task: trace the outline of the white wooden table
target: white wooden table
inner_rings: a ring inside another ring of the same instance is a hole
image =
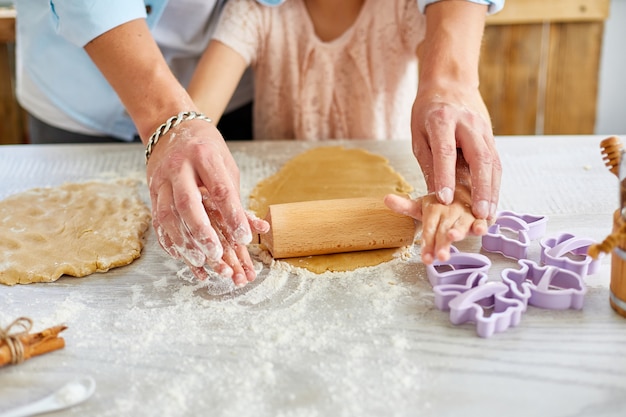
[[[352,273],[311,276],[265,267],[256,282],[241,290],[234,290],[225,282],[197,283],[181,264],[166,257],[150,230],[142,257],[131,265],[81,279],[63,278],[54,283],[0,288],[0,326],[21,315],[33,318],[36,330],[62,323],[67,324],[65,349],[0,369],[0,411],[29,402],[51,391],[54,385],[84,374],[92,375],[98,383],[95,395],[85,403],[54,415],[131,416],[471,416],[626,416],[626,319],[613,312],[608,303],[610,260],[605,256],[598,273],[586,279],[588,290],[583,311],[550,311],[529,307],[519,326],[487,339],[478,338],[473,325],[452,326],[447,314],[433,307],[433,294],[418,257]],[[499,137],[497,141],[505,169],[500,209],[549,216],[547,236],[566,232],[601,240],[611,231],[613,211],[617,208],[617,181],[602,164],[598,136],[570,137]],[[136,145],[36,146],[0,146],[0,198],[31,187],[122,176],[144,178],[143,150]],[[259,179],[275,171],[288,158],[308,148],[329,143],[257,142],[230,145],[242,171],[242,199]],[[351,142],[340,144],[361,147],[387,156],[408,181],[420,187],[422,179],[407,142]],[[493,263],[489,279],[498,280],[501,269],[516,266],[516,262],[496,254],[487,254]],[[458,245],[463,251],[480,251],[480,238],[471,238]],[[538,260],[538,242],[534,242],[528,257]]]

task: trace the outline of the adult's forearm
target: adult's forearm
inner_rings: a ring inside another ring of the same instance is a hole
[[[149,30],[145,20],[137,19],[118,26],[94,39],[85,46],[86,51],[116,92],[137,127],[139,135],[145,143],[154,130],[168,118],[181,111],[196,110],[195,106],[187,93],[171,72]]]
[[[473,213],[478,219],[488,219],[495,215],[500,185],[501,167],[494,141],[488,110],[480,95],[478,65],[487,6],[466,1],[444,0],[427,6],[425,11],[427,23],[425,39],[417,50],[420,61],[420,76],[417,95],[412,111],[413,151],[424,174],[429,191],[435,192],[440,202],[447,204],[452,203],[456,186],[461,179],[455,167],[461,149],[470,169]]]
[[[427,22],[425,39],[419,47],[418,52],[420,63],[420,85],[426,86],[431,83],[436,83],[442,85],[452,85],[460,83],[466,86],[478,87],[479,82],[478,69],[480,50],[484,29],[487,6],[477,4],[465,1],[449,0],[431,4],[426,7],[425,13]]]

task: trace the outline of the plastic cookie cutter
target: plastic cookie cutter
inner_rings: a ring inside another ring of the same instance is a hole
[[[541,237],[545,234],[546,229],[548,220],[548,216],[541,216],[523,213],[518,213],[511,211],[502,211],[497,214],[496,219],[505,217],[518,219],[526,223],[526,230],[528,237],[531,241],[535,240]]]
[[[488,282],[488,276],[486,272],[480,271],[473,271],[466,276],[458,275],[447,284],[434,285],[433,290],[435,297],[435,305],[439,310],[444,311],[450,310],[449,304],[451,300],[460,295],[477,286],[482,285]]]
[[[540,266],[534,261],[523,259],[518,261],[520,269],[507,268],[501,272],[502,281],[509,289],[508,296],[519,300],[526,305],[531,305],[542,308],[555,310],[574,309],[582,309],[586,291],[586,287],[581,276],[575,272],[550,265]]]
[[[502,332],[510,327],[518,325],[525,307],[523,302],[515,298],[508,298],[509,287],[502,282],[488,282],[483,285],[478,285],[455,297],[449,302],[450,312],[450,321],[456,325],[471,322],[476,324],[476,329],[478,336],[486,338],[497,332]]]
[[[589,247],[597,242],[591,239],[578,237],[569,233],[563,233],[556,237],[543,239],[540,241],[541,251],[541,263],[547,265],[559,267],[576,273],[582,277],[596,273],[600,263],[600,258],[594,260],[592,257],[587,254]]]
[[[446,261],[436,261],[431,264],[426,266],[427,274],[430,282],[433,287],[448,284],[462,284],[473,272],[486,272],[491,266],[491,262],[487,256],[481,254],[461,252],[455,247],[451,246],[450,258]]]
[[[529,228],[528,224],[519,217],[506,216],[496,218],[495,222],[488,229],[487,233],[482,236],[482,248],[489,252],[500,253],[507,257],[517,259],[522,259],[527,257],[527,252],[530,245]],[[502,229],[507,229],[517,233],[517,240],[506,235]]]

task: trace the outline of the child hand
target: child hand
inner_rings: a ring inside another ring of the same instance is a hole
[[[471,196],[469,188],[461,185],[457,185],[451,205],[445,205],[439,202],[435,194],[433,193],[420,197],[414,201],[395,195],[387,195],[384,202],[389,208],[397,213],[410,216],[422,222],[422,236],[421,251],[422,261],[426,264],[432,264],[435,259],[444,261],[450,258],[450,248],[452,243],[460,241],[469,235],[482,235],[486,233],[488,225],[486,220],[477,218],[472,214],[471,205]]]

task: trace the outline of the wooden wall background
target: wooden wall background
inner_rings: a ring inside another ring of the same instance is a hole
[[[496,135],[558,134],[593,134],[595,125],[600,59],[605,21],[609,14],[610,0],[506,0],[505,7],[502,12],[489,17],[484,37],[480,68],[481,93],[490,111]]]
[[[489,17],[485,31],[480,68],[481,92],[490,111],[495,135],[572,134],[593,134],[595,125],[600,57],[605,21],[609,14],[610,0],[506,0],[506,7],[499,13]],[[0,144],[25,143],[27,139],[24,115],[15,98],[14,64],[15,12],[0,8]]]

